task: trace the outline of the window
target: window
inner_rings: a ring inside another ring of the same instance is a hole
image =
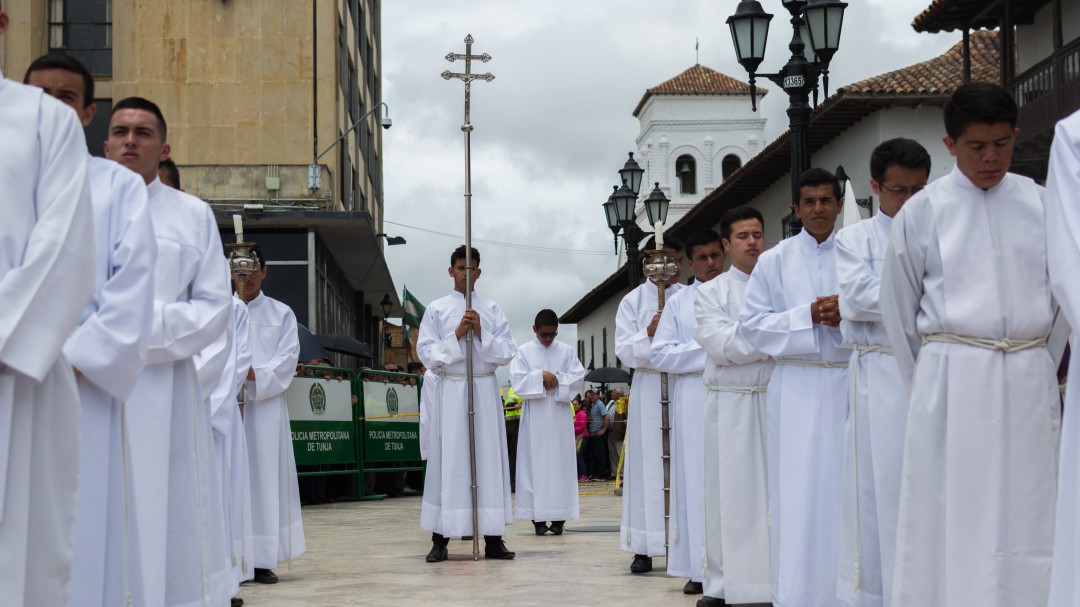
[[[95,75],[112,75],[111,0],[49,0],[49,52],[67,53],[81,62]]]
[[[730,175],[743,166],[741,161],[735,154],[729,154],[722,159],[722,177],[725,182],[728,179]]]
[[[681,155],[676,161],[676,168],[677,178],[680,185],[680,194],[696,194],[696,161],[691,155]]]
[[[590,360],[587,368],[592,371],[595,367],[594,365],[595,357],[595,335],[590,335]]]
[[[607,339],[607,330],[605,326],[602,330],[603,347],[602,350],[602,366],[607,368],[608,364]]]

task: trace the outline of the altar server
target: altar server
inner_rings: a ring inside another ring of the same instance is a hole
[[[244,413],[244,429],[249,452],[252,517],[254,582],[265,584],[276,583],[277,577],[273,570],[278,564],[300,556],[306,549],[301,513],[298,481],[288,413],[284,393],[295,376],[300,347],[295,315],[289,306],[266,295],[260,288],[269,271],[261,248],[255,244],[251,251],[258,261],[259,270],[247,275],[233,274],[234,282],[243,285],[242,299],[247,303],[249,320],[249,341],[252,361],[246,377],[246,403]]]
[[[773,598],[775,606],[819,607],[837,605],[836,582],[845,427],[848,404],[847,364],[851,352],[842,342],[835,263],[834,224],[842,208],[839,181],[824,169],[810,169],[798,179],[794,212],[802,221],[804,230],[762,254],[748,281],[745,304],[740,316],[747,340],[758,350],[777,359],[768,390],[768,452]]]
[[[893,605],[1047,605],[1054,532],[1060,402],[1056,371],[1066,335],[1050,293],[1043,192],[1032,180],[1008,173],[1016,134],[1017,106],[1007,91],[996,84],[975,83],[958,87],[945,106],[945,144],[956,160],[955,169],[906,203],[894,222],[881,280],[881,315],[904,381],[911,389],[900,499],[895,575],[892,597]]]
[[[619,305],[616,318],[615,351],[619,360],[634,371],[629,400],[629,408],[624,451],[622,511],[619,542],[621,550],[635,554],[629,570],[635,574],[652,571],[652,557],[665,555],[664,482],[663,473],[660,392],[660,377],[650,362],[652,342],[660,317],[657,285],[644,278],[642,284],[623,297]],[[682,243],[669,237],[666,244],[672,250],[680,269],[682,260]],[[666,298],[674,295],[681,287],[678,273],[666,283]],[[652,249],[656,244],[650,239],[645,248]]]
[[[141,175],[147,185],[149,205],[158,251],[154,271],[154,299],[147,362],[128,401],[134,404],[128,409],[139,543],[146,600],[149,605],[199,605],[227,600],[222,536],[224,523],[214,493],[213,449],[208,413],[192,359],[227,329],[231,310],[220,237],[210,207],[198,199],[162,184],[158,178],[158,163],[169,154],[166,122],[157,105],[143,98],[130,97],[117,102],[111,113],[105,155]]]
[[[5,603],[13,605],[67,605],[69,597],[79,464],[80,406],[75,374],[62,350],[94,293],[95,268],[93,211],[88,183],[86,143],[76,113],[39,89],[6,80],[0,75],[0,200],[4,200],[4,218],[0,225],[0,397],[0,583]],[[0,8],[0,35],[7,29],[8,17]]]
[[[694,274],[694,282],[668,298],[651,345],[650,363],[657,371],[669,373],[671,392],[669,399],[673,405],[670,410],[672,464],[671,477],[671,514],[669,520],[669,554],[667,564],[667,575],[689,578],[682,591],[687,594],[702,594],[704,526],[702,483],[704,474],[702,467],[705,386],[702,375],[705,367],[706,353],[694,338],[696,323],[694,304],[699,287],[719,275],[723,269],[724,257],[719,234],[712,230],[701,230],[690,234],[682,248],[689,267]]]
[[[153,300],[153,270],[157,249],[147,203],[146,185],[138,174],[112,161],[91,156],[88,163],[95,232],[95,297],[82,314],[79,328],[68,339],[63,352],[77,371],[82,417],[80,427],[80,478],[72,582],[71,605],[99,605],[142,604],[141,567],[137,545],[129,440],[125,424],[125,404],[146,361]],[[88,70],[70,55],[48,54],[32,62],[24,76],[24,83],[39,87],[74,109],[85,129],[95,117],[94,82]]]
[[[485,539],[485,557],[491,559],[514,559],[515,553],[507,549],[502,538],[506,526],[512,522],[509,473],[503,408],[495,377],[496,369],[511,362],[517,351],[507,319],[497,303],[476,293],[472,293],[472,309],[466,309],[466,249],[462,245],[451,254],[448,272],[454,283],[454,291],[428,305],[421,323],[417,343],[418,356],[428,370],[439,376],[430,410],[431,424],[420,527],[432,533],[432,548],[426,558],[427,562],[447,561],[449,539],[473,534],[466,359],[466,334],[473,331],[473,380],[478,531]],[[479,251],[472,249],[470,256],[475,267],[472,271],[473,287],[481,275]]]
[[[586,372],[572,347],[554,340],[558,333],[558,317],[552,310],[544,309],[537,314],[533,325],[534,339],[520,347],[510,366],[510,378],[514,391],[522,401],[522,418],[518,444],[517,465],[517,488],[514,509],[515,516],[533,521],[536,535],[542,535],[549,530],[556,535],[562,535],[564,521],[579,519],[576,459],[572,398],[581,391]]]
[[[704,512],[704,595],[696,607],[712,607],[748,603],[767,603],[771,601],[766,448],[767,399],[765,394],[775,363],[745,340],[738,318],[744,304],[747,282],[764,248],[764,219],[759,211],[746,205],[727,211],[721,218],[721,238],[732,268],[698,289],[695,308],[697,325],[693,335],[707,354],[705,374],[703,486]]]

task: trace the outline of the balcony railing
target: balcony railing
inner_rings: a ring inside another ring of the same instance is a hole
[[[1013,79],[1010,87],[1020,108],[1018,125],[1021,130],[1018,140],[1022,142],[1037,137],[1050,135],[1057,121],[1080,108],[1080,37],[1049,57]]]

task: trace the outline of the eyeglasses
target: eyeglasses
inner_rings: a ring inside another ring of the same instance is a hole
[[[891,187],[885,186],[881,188],[888,191],[892,194],[900,198],[906,198],[914,195],[923,190],[926,186],[914,186],[910,187],[900,186]]]
[[[558,334],[557,330],[556,332],[538,332],[537,335],[539,338],[548,339],[555,338]]]

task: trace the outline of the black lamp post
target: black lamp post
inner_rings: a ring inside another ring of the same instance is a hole
[[[616,239],[616,251],[618,237],[621,232],[626,247],[628,271],[628,292],[638,286],[642,274],[639,256],[639,246],[646,233],[637,225],[635,209],[644,171],[634,159],[632,151],[623,167],[618,171],[622,182],[622,186],[615,186],[613,192],[603,206],[608,225]],[[669,201],[660,190],[657,182],[656,187],[645,201],[646,210],[651,224],[658,220],[665,223]]]
[[[782,5],[788,10],[793,34],[789,47],[792,56],[778,74],[758,74],[757,70],[764,58],[768,29],[772,16],[764,11],[757,0],[741,0],[734,15],[727,18],[739,62],[749,74],[752,105],[756,112],[756,77],[764,77],[781,87],[789,96],[788,112],[791,135],[791,178],[792,202],[797,198],[796,184],[798,179],[810,166],[809,125],[811,113],[810,94],[817,90],[818,78],[822,76],[826,97],[828,93],[828,70],[830,61],[838,48],[846,4],[840,0],[781,0]],[[806,59],[802,31],[804,27],[808,36],[815,61],[811,62]],[[788,225],[792,235],[801,229],[801,222],[792,212]]]

